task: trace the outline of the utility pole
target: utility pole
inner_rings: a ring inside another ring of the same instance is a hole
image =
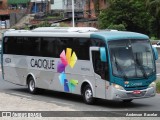
[[[75,23],[74,18],[75,17],[74,12],[74,0],[72,0],[72,25],[73,23],[72,27],[75,27]]]

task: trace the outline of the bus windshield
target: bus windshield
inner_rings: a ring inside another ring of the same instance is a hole
[[[149,40],[137,40],[133,39],[135,40],[121,40],[109,41],[109,48],[111,59],[112,67],[113,71],[113,75],[118,76],[125,78],[140,78],[145,77],[143,78],[148,78],[148,76],[155,72],[155,68],[153,59],[152,50]]]

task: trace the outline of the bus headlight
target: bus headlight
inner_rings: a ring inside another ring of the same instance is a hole
[[[117,84],[113,84],[113,87],[120,90],[124,90],[125,89],[121,86]]]
[[[155,84],[157,83],[153,82],[148,86],[151,87],[155,87],[157,85]]]

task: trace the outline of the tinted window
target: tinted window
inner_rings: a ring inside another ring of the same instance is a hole
[[[26,46],[26,51],[27,49],[26,54],[23,55],[37,56],[40,56],[41,54],[41,46],[42,48],[41,43],[41,38],[37,37],[29,37],[28,40],[26,40],[27,43],[23,45]]]
[[[25,55],[34,56],[53,57],[59,58],[62,51],[65,50],[67,49],[65,48],[71,48],[76,54],[78,58],[78,59],[85,60],[89,60],[89,47],[92,46],[97,46],[102,47],[100,46],[105,46],[105,43],[102,41],[98,39],[80,38],[56,38],[46,37],[42,38],[38,37],[6,37],[4,41],[4,53],[7,54]]]
[[[32,37],[34,38],[28,37],[30,38],[18,37],[7,37],[9,38],[5,38],[4,43],[4,53],[7,54],[25,55],[36,56],[40,55],[40,38]]]
[[[53,40],[55,39],[51,38],[42,38],[41,45],[41,56],[48,57],[54,56],[53,55],[53,50],[54,52],[53,48],[54,49],[53,45],[54,47],[54,41]]]
[[[16,48],[15,50],[16,42],[15,44],[16,38],[17,37],[8,37],[10,38],[5,38],[4,41],[4,54],[12,54],[16,53]]]
[[[89,60],[89,54],[90,40],[86,38],[73,38],[71,42],[70,41],[70,46],[75,52],[79,60],[80,59],[85,60]]]

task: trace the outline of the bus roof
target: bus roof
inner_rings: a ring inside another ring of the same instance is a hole
[[[123,31],[111,30],[97,30],[96,28],[88,27],[77,27],[73,28],[69,27],[67,28],[61,27],[63,28],[51,27],[43,27],[41,28],[37,28],[33,30],[9,30],[4,33],[4,36],[20,36],[41,37],[45,36],[43,37],[80,37],[93,38],[97,38],[105,40],[106,42],[109,41],[115,40],[130,39],[148,39],[150,38],[146,35],[138,33],[132,32]]]
[[[94,38],[98,38],[103,39],[107,41],[117,40],[128,39],[148,39],[150,38],[146,35],[138,33],[133,32],[119,31],[100,31],[102,32],[99,31],[97,32],[95,32],[91,34],[91,37]]]

